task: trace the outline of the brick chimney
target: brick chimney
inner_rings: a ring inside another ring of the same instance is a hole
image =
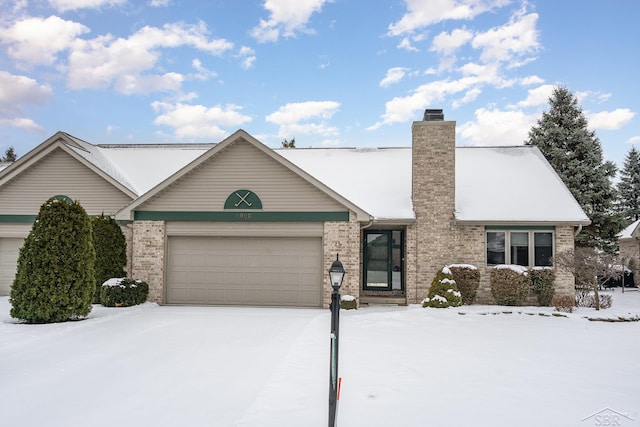
[[[455,121],[445,121],[442,110],[425,109],[424,120],[414,122],[412,126],[412,197],[414,210],[416,217],[416,280],[418,301],[426,296],[427,290],[436,273],[446,265],[454,261],[455,166]]]

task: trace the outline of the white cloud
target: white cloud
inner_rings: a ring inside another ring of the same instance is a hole
[[[203,66],[199,58],[192,59],[192,66],[197,72],[195,76],[196,79],[204,81],[217,76],[216,72],[208,69]]]
[[[246,70],[252,68],[257,60],[254,49],[246,46],[242,46],[239,51],[235,58],[240,58],[242,68]]]
[[[46,131],[41,126],[36,123],[31,119],[25,118],[0,118],[0,127],[13,127],[40,133],[44,133]]]
[[[180,139],[211,139],[218,140],[227,135],[227,132],[220,127],[238,127],[244,123],[251,121],[251,117],[240,113],[241,106],[233,105],[229,105],[223,106],[217,105],[210,107],[202,105],[194,105],[179,103],[171,103],[156,101],[151,104],[154,111],[159,114],[153,122],[157,125],[161,125],[168,126],[174,129],[174,135]]]
[[[638,136],[634,136],[627,140],[627,143],[633,144],[638,143],[640,143],[640,135]]]
[[[447,20],[469,20],[482,13],[508,4],[511,0],[405,0],[408,11],[398,22],[389,25],[388,30],[388,35],[393,36],[398,36],[413,32],[424,27]]]
[[[455,29],[450,33],[442,32],[433,38],[432,47],[431,49],[443,55],[451,55],[459,48],[471,40],[473,36],[472,32],[465,29]]]
[[[337,128],[328,125],[325,121],[332,117],[338,110],[341,104],[334,101],[310,101],[299,103],[288,103],[266,117],[266,121],[279,125],[279,135],[285,137],[294,137],[301,134],[316,134],[326,136],[334,136],[338,134]]]
[[[610,130],[615,130],[619,129],[628,123],[636,114],[629,109],[625,108],[624,109],[620,108],[613,111],[606,111],[595,113],[586,113],[589,124],[589,128],[593,129]]]
[[[518,106],[523,107],[533,107],[541,105],[547,104],[555,86],[546,84],[548,85],[542,85],[536,88],[528,90],[528,95],[526,99],[517,103]]]
[[[544,79],[541,78],[535,75],[534,76],[530,76],[526,77],[520,79],[520,84],[524,86],[541,84],[544,83]]]
[[[42,85],[32,78],[24,76],[11,74],[5,71],[0,70],[0,100],[0,116],[20,114],[22,105],[30,104],[33,105],[43,105],[50,99],[53,94],[52,89],[47,85]]]
[[[511,17],[509,22],[502,26],[493,28],[483,33],[478,34],[473,38],[472,46],[477,49],[481,49],[480,59],[484,62],[504,62],[513,67],[522,65],[532,59],[529,56],[537,52],[540,48],[538,37],[537,25],[538,15],[534,13],[527,14],[524,7]]]
[[[68,49],[73,41],[80,35],[91,31],[87,27],[79,23],[62,19],[56,16],[51,16],[46,18],[32,17],[15,22],[10,28],[0,29],[0,43],[8,45],[7,52],[9,56],[18,62],[27,65],[51,65],[55,63],[58,53]]]
[[[384,78],[380,81],[379,86],[383,87],[387,87],[393,84],[400,82],[405,76],[408,69],[401,67],[394,67],[389,69],[388,69],[386,74]]]
[[[483,108],[479,108],[475,113],[476,120],[472,122],[468,122],[458,127],[457,131],[461,138],[462,142],[475,146],[496,146],[523,145],[528,136],[528,131],[536,122],[536,116],[526,114],[521,111],[502,111],[495,109],[491,110]]]
[[[150,0],[148,4],[152,7],[164,7],[169,6],[170,2],[170,0]]]
[[[49,0],[49,4],[58,11],[63,12],[71,10],[86,9],[94,9],[99,8],[105,6],[113,6],[123,4],[127,1],[125,0]]]
[[[98,88],[105,88],[113,85],[116,90],[125,93],[151,93],[148,91],[171,91],[179,89],[182,79],[178,73],[152,74],[161,55],[160,49],[187,46],[215,55],[220,55],[234,46],[225,39],[208,39],[206,25],[202,22],[197,25],[188,25],[183,23],[167,24],[160,28],[146,26],[127,38],[114,38],[110,35],[101,36],[91,40],[76,40],[69,57],[68,85],[73,89]]]
[[[271,14],[267,21],[261,19],[259,25],[255,27],[251,30],[251,35],[260,42],[273,42],[278,40],[280,36],[289,37],[295,36],[296,32],[303,32],[310,33],[314,32],[306,27],[309,20],[312,14],[321,10],[325,3],[332,1],[330,0],[264,0],[264,8]]]
[[[417,52],[419,49],[412,45],[411,41],[409,37],[404,37],[401,41],[397,46],[397,48],[409,51],[412,51]]]

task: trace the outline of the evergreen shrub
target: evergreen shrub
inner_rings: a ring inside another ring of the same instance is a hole
[[[112,307],[118,306],[127,307],[144,303],[147,299],[149,291],[149,287],[147,283],[139,280],[135,280],[127,278],[113,278],[106,281],[101,285],[100,302],[103,306]]]
[[[101,215],[92,218],[93,245],[96,253],[95,270],[96,281],[93,302],[99,304],[100,298],[101,285],[110,278],[119,277],[125,277],[126,273],[124,269],[127,261],[126,248],[126,240],[120,228],[113,217]]]
[[[357,303],[356,298],[350,295],[343,295],[342,297],[341,295],[340,305],[341,309],[351,310],[352,309],[357,309]]]
[[[550,268],[532,268],[529,272],[531,283],[531,288],[538,301],[539,305],[544,306],[550,306],[555,292],[555,271]]]
[[[76,201],[61,200],[54,197],[48,200],[42,205],[29,234],[20,250],[16,275],[11,289],[10,300],[12,307],[10,313],[12,317],[31,323],[49,323],[80,319],[90,314],[95,281],[94,270],[95,254],[92,242],[91,222],[84,208]]]
[[[499,265],[491,270],[490,280],[491,292],[497,305],[516,306],[522,305],[529,293],[530,283],[526,268],[514,265]]]
[[[436,276],[432,281],[427,297],[422,302],[423,307],[443,308],[452,307],[456,307],[462,305],[462,296],[459,291],[450,269],[445,266]]]
[[[456,264],[448,266],[448,267],[451,272],[459,291],[462,296],[462,300],[463,304],[468,305],[473,304],[480,281],[480,273],[476,266],[465,264]]]

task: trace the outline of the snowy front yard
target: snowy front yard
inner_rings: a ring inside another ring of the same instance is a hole
[[[151,303],[129,308],[106,308],[95,305],[89,320],[45,325],[16,325],[10,317],[8,297],[0,297],[0,426],[322,426],[327,425],[330,315],[328,310],[230,307],[161,307]],[[608,420],[622,426],[640,425],[640,322],[613,323],[589,321],[583,317],[597,312],[583,308],[565,318],[540,315],[553,312],[550,308],[475,306],[452,309],[424,309],[416,305],[408,307],[377,307],[341,312],[340,347],[340,374],[343,378],[337,421],[340,426],[602,426]],[[597,314],[607,318],[640,316],[640,291],[621,294],[619,288],[614,294],[614,307]]]

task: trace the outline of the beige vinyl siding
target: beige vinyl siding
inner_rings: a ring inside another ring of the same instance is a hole
[[[343,206],[275,160],[243,140],[236,143],[214,156],[136,209],[140,211],[205,211],[214,212],[223,210],[225,200],[233,192],[240,189],[251,190],[260,197],[264,212],[298,212],[345,211]]]
[[[8,296],[10,293],[10,288],[14,280],[17,267],[17,262],[20,248],[21,248],[24,242],[24,238],[6,237],[0,237],[0,296]]]
[[[319,222],[313,223],[263,222],[258,223],[244,222],[230,222],[176,221],[167,221],[165,227],[167,236],[208,236],[231,237],[235,236],[246,237],[323,237],[324,224]]]
[[[102,213],[113,214],[131,201],[131,198],[119,190],[79,161],[61,149],[57,149],[25,170],[0,188],[0,214],[37,214],[42,204],[49,198],[56,195],[65,195],[80,202],[90,216]]]

